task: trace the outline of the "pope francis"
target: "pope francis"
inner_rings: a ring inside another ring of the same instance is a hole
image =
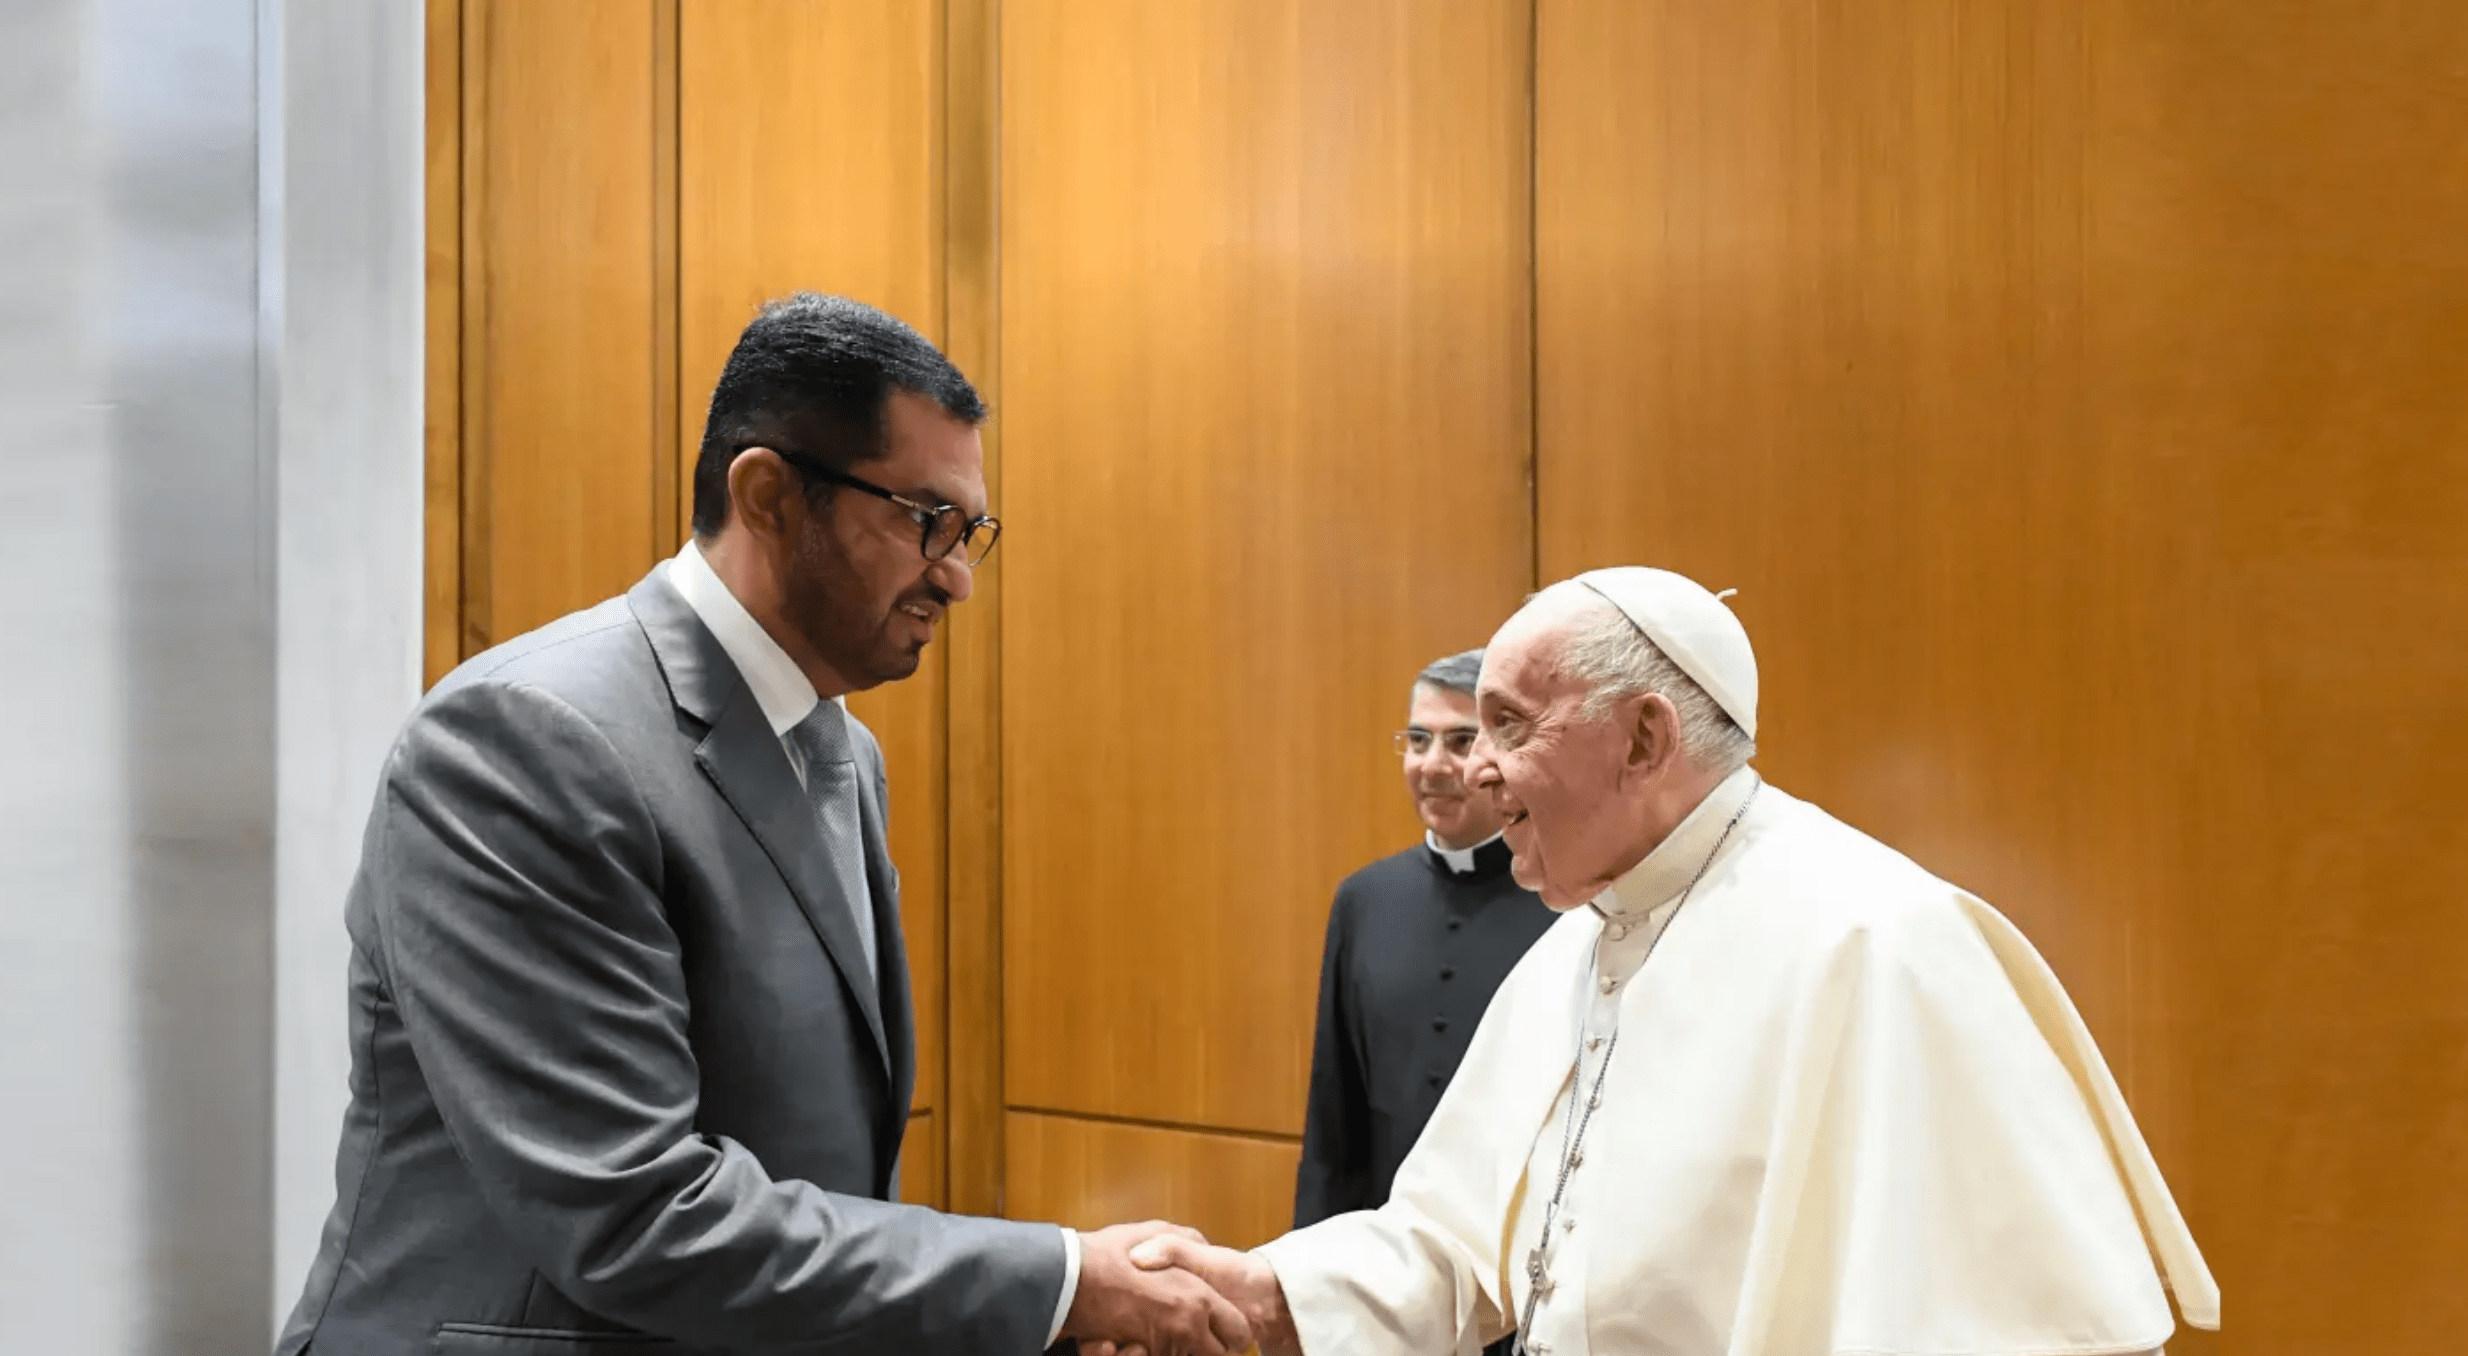
[[[1563,915],[1497,991],[1457,1075],[1380,1209],[1340,1216],[1245,1254],[1169,1237],[1142,1246],[1141,1265],[1188,1267],[1242,1306],[1268,1351],[1327,1356],[1465,1356],[1512,1331],[1533,1356],[2044,1356],[2155,1352],[2173,1332],[2169,1291],[2190,1324],[2217,1327],[2219,1293],[2095,1043],[2051,971],[2023,936],[1990,906],[1815,807],[1764,783],[1753,768],[1758,676],[1746,632],[1720,599],[1678,574],[1626,567],[1582,574],[1538,593],[1491,640],[1476,694],[1481,733],[1468,778],[1501,806],[1517,878]]]

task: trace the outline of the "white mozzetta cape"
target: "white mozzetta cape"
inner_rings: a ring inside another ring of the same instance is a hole
[[[2192,1325],[2217,1327],[2219,1292],[2088,1030],[2043,959],[1998,912],[1811,805],[1765,787],[1617,1004],[1619,1040],[1565,1209],[1585,1245],[1564,1255],[1537,1329],[1553,1356],[1643,1353],[1743,1356],[2045,1356],[2152,1351],[2174,1331],[2164,1280]],[[1466,1355],[1511,1329],[1527,1298],[1523,1261],[1556,1180],[1579,1018],[1595,991],[1589,961],[1604,915],[1573,910],[1534,946],[1494,998],[1461,1067],[1380,1210],[1342,1216],[1266,1245],[1308,1356]],[[1679,892],[1752,782],[1743,772],[1604,899],[1632,922]]]

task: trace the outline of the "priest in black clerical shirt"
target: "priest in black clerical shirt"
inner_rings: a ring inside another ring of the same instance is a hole
[[[1430,1116],[1496,989],[1531,944],[1556,920],[1552,912],[1509,877],[1510,857],[1491,798],[1470,793],[1461,775],[1478,728],[1473,695],[1482,657],[1479,649],[1439,660],[1421,672],[1412,690],[1408,728],[1396,734],[1407,786],[1427,833],[1423,844],[1368,865],[1345,880],[1337,892],[1327,928],[1316,1034],[1295,1209],[1297,1229],[1347,1211],[1377,1207],[1387,1199],[1395,1173]]]

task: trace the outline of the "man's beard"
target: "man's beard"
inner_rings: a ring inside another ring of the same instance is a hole
[[[885,680],[870,661],[876,636],[866,633],[867,619],[856,616],[841,602],[857,592],[854,574],[844,559],[819,540],[820,532],[808,531],[793,546],[782,606],[783,614],[814,651],[843,679],[863,689]]]
[[[901,607],[912,602],[947,610],[950,596],[937,585],[922,579],[900,594],[887,612],[878,615],[865,612],[863,603],[850,604],[865,593],[854,571],[844,557],[810,534],[801,538],[792,552],[783,612],[804,638],[841,678],[861,689],[910,677],[920,667],[925,640],[895,644],[887,633]]]

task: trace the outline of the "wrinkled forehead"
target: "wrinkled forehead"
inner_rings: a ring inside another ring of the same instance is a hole
[[[1563,646],[1580,608],[1572,600],[1548,590],[1527,603],[1503,625],[1488,644],[1477,688],[1478,701],[1485,706],[1504,704],[1532,710],[1564,694],[1559,690],[1568,685],[1559,662]]]

